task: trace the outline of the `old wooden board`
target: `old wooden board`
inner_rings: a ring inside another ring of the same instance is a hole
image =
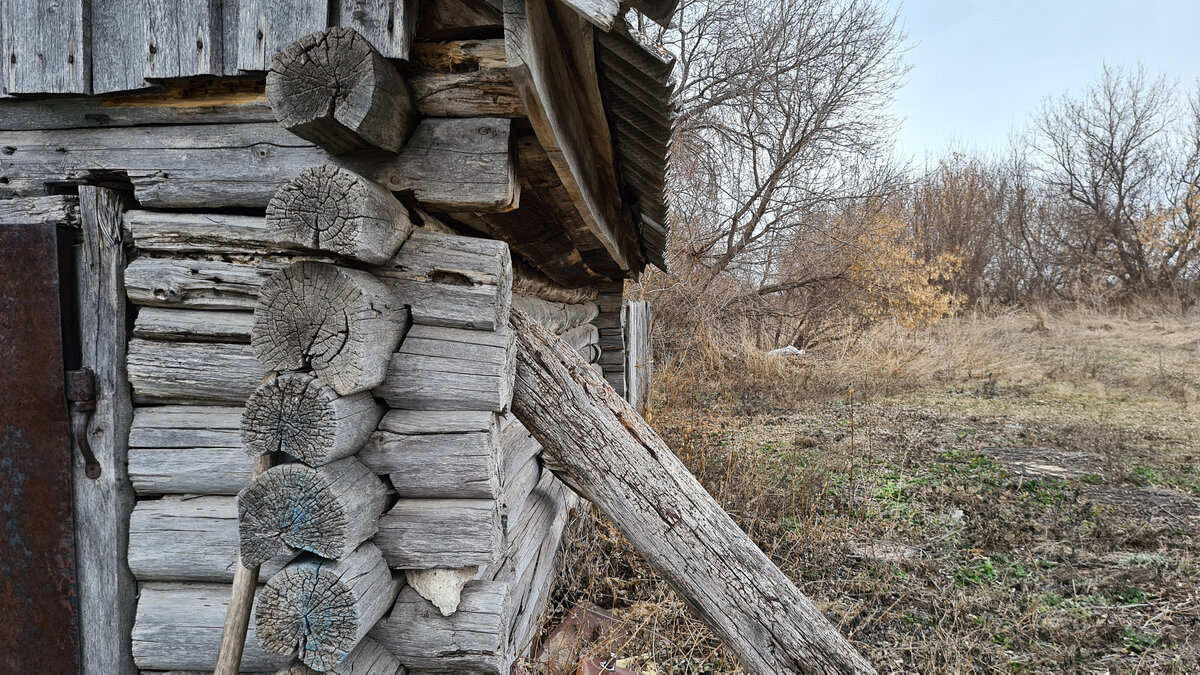
[[[4,88],[7,94],[32,93],[90,93],[91,77],[90,2],[86,0],[24,0],[0,3],[0,35],[4,36]]]
[[[0,490],[0,510],[4,515],[5,536],[0,541],[0,574],[6,588],[0,599],[0,670],[13,673],[46,671],[73,672],[78,668],[78,622],[74,598],[77,592],[71,497],[71,449],[67,412],[64,401],[63,346],[60,331],[59,245],[55,226],[44,224],[0,225],[0,314],[0,354],[6,365],[0,376]]]
[[[426,119],[420,123],[400,155],[364,150],[336,158],[279,127],[276,123],[227,124],[20,131],[6,133],[0,161],[0,197],[43,194],[47,184],[71,185],[123,172],[133,184],[136,197],[144,207],[161,208],[265,207],[278,189],[310,166],[332,163],[352,170],[396,192],[408,193],[429,209],[444,211],[494,211],[511,209],[518,202],[519,188],[510,143],[511,120],[483,119]]]

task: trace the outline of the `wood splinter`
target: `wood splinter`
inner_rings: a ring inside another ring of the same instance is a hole
[[[409,86],[403,77],[366,39],[350,28],[334,27],[304,37],[282,49],[273,57],[266,81],[267,98],[280,124],[293,133],[337,155],[357,149],[373,147],[395,153],[400,151],[419,121]]]
[[[260,594],[255,617],[256,631],[260,645],[269,653],[290,654],[298,650],[297,657],[304,664],[318,671],[330,671],[344,661],[391,606],[403,583],[394,579],[379,550],[369,543],[364,543],[341,561],[330,561],[309,555],[293,563],[272,578]]]
[[[414,229],[407,209],[385,188],[359,175],[331,164],[308,168],[277,192],[267,207],[267,222],[280,242],[323,251],[327,251],[372,264],[382,264],[392,258]]]
[[[260,287],[251,339],[254,354],[265,370],[294,371],[312,369],[317,377],[344,396],[374,387],[384,379],[389,359],[407,331],[409,314],[386,283],[367,272],[316,262],[300,262],[276,272]]]
[[[342,559],[377,531],[377,522],[388,501],[386,485],[364,465],[352,456],[315,468],[298,463],[280,465],[267,471],[239,494],[238,502],[241,561],[246,567],[253,567],[289,550],[301,549],[331,559]]]
[[[283,373],[264,383],[248,399],[242,416],[241,433],[243,448],[249,456],[254,457],[273,452],[283,452],[312,466],[319,466],[356,453],[370,437],[383,415],[383,408],[365,391],[342,397],[326,384],[306,373]]]

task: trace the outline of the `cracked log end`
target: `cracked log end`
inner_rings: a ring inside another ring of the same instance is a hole
[[[267,222],[280,241],[317,250],[328,251],[371,264],[384,264],[396,253],[414,229],[407,210],[389,191],[374,182],[347,170],[329,164],[307,169],[276,192],[267,209]]]
[[[348,457],[317,468],[298,463],[276,466],[261,475],[238,495],[240,554],[244,567],[254,567],[286,551],[300,549],[331,559],[341,559],[377,531],[377,520],[387,504],[387,490],[382,481],[357,459]]]
[[[260,288],[251,340],[255,356],[266,370],[289,371],[312,369],[318,377],[342,396],[372,388],[383,380],[391,354],[395,351],[408,327],[408,314],[386,283],[366,272],[323,263],[301,262],[276,272]]]
[[[352,29],[335,27],[308,35],[282,49],[273,57],[266,81],[266,96],[281,126],[335,155],[361,148],[372,147],[399,153],[419,120],[408,84],[395,68],[364,38]]]
[[[319,466],[356,453],[364,444],[380,421],[383,411],[367,391],[342,397],[326,384],[306,373],[284,373],[259,386],[246,402],[241,421],[241,437],[244,450],[252,458],[274,452],[283,452],[312,466]]]
[[[360,546],[344,559],[334,562],[311,556],[295,561],[269,581],[259,596],[256,612],[256,632],[260,644],[268,653],[291,654],[294,650],[302,663],[318,671],[329,671],[345,661],[369,630],[392,606],[401,584],[395,582],[378,549],[368,543]]]

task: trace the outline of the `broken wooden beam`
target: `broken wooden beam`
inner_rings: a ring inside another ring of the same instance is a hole
[[[518,339],[518,365],[513,405],[514,413],[542,444],[545,465],[580,494],[597,505],[656,570],[678,591],[737,655],[744,668],[760,673],[874,673],[874,669],[733,521],[633,408],[604,383],[572,349],[519,309],[512,314],[512,324]]]
[[[282,244],[330,252],[372,264],[382,264],[392,257],[412,232],[413,226],[406,208],[387,190],[362,176],[333,165],[326,164],[307,169],[280,189],[267,206],[267,222],[274,232],[276,241]]]
[[[347,395],[374,387],[384,379],[389,355],[394,352],[408,328],[408,313],[388,285],[368,272],[321,263],[301,262],[290,266],[271,276],[261,287],[255,311],[255,322],[251,342],[255,355],[266,370],[278,371],[312,369],[318,377],[340,394]]]
[[[283,464],[266,471],[238,494],[238,503],[241,561],[247,567],[253,567],[283,553],[303,550],[334,560],[345,558],[363,542],[376,533],[378,519],[388,503],[388,489],[371,471],[354,457],[347,457],[315,468],[299,463]]]
[[[254,457],[275,452],[283,452],[312,466],[319,466],[357,453],[377,426],[384,412],[367,391],[340,397],[328,384],[306,373],[282,373],[261,385],[247,400],[241,425],[243,446],[247,454]]]
[[[416,106],[422,114],[434,117],[485,117],[518,118],[525,117],[524,107],[508,72],[503,40],[499,39],[437,42],[421,42],[414,45],[413,63],[418,69],[410,75],[409,81]]]
[[[282,127],[336,155],[362,148],[377,148],[395,153],[400,151],[419,120],[406,79],[368,41],[351,28],[333,27],[304,37],[280,50],[272,59],[266,82],[267,97]]]
[[[332,562],[313,556],[306,556],[290,564],[270,580],[260,594],[255,615],[258,642],[267,652],[290,655],[298,650],[297,656],[305,665],[324,672],[342,663],[391,606],[403,582],[395,581],[379,550],[369,543],[364,543],[341,560]]]

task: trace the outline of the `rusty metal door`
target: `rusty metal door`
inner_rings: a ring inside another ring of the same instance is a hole
[[[4,530],[0,538],[0,672],[74,673],[78,668],[78,632],[69,427],[64,387],[64,356],[60,302],[60,252],[58,231],[54,225],[0,225],[0,515]]]

